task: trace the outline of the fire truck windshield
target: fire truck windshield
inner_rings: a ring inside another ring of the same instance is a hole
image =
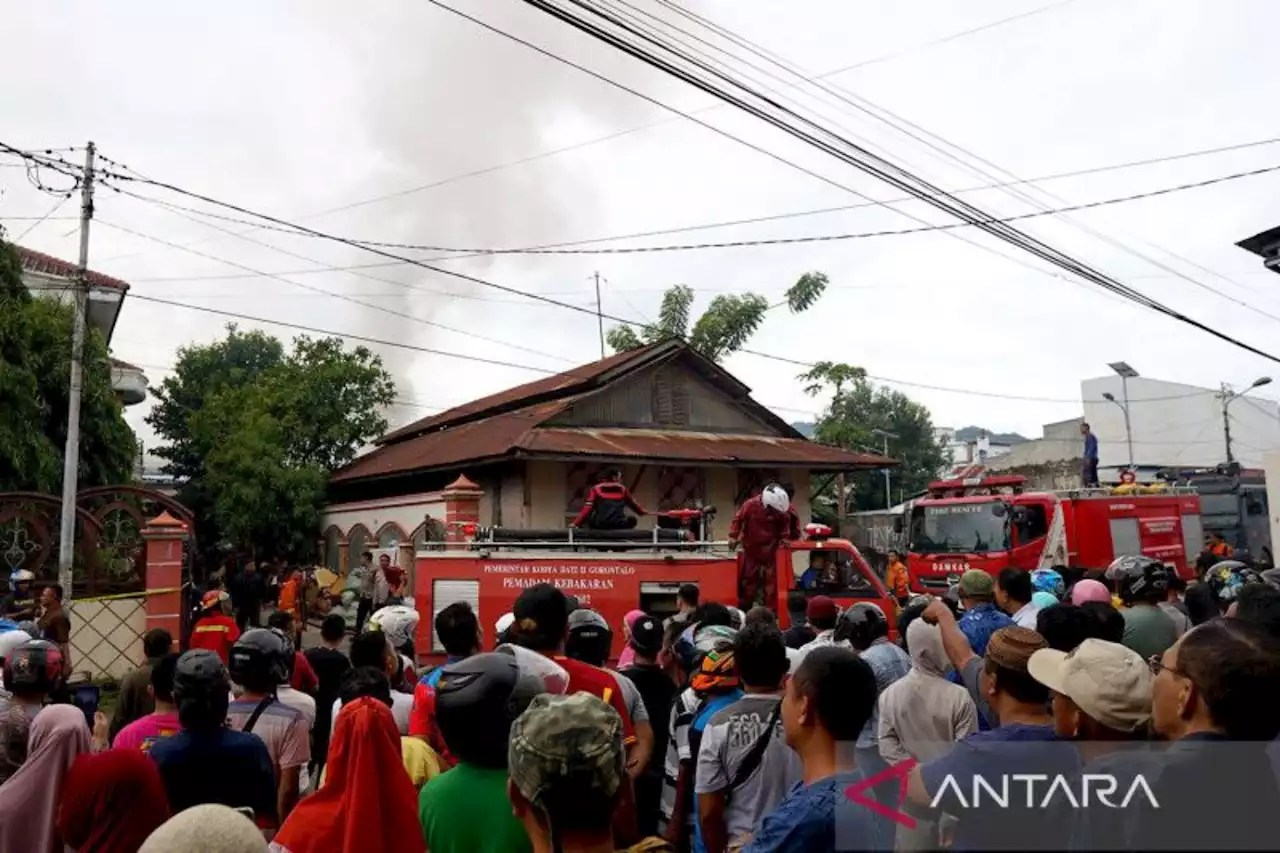
[[[993,500],[988,502],[966,503],[953,503],[917,506],[913,509],[910,531],[910,551],[917,553],[931,554],[946,553],[981,553],[991,551],[1007,550],[1009,546],[1009,510],[1002,501]]]

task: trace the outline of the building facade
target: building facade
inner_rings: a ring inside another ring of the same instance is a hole
[[[445,539],[446,487],[463,475],[481,490],[478,524],[485,526],[532,529],[564,529],[578,512],[588,491],[608,468],[619,468],[639,505],[652,511],[713,505],[718,513],[709,524],[708,538],[725,539],[734,508],[771,479],[793,484],[796,508],[805,521],[809,515],[809,476],[815,473],[881,468],[895,463],[877,455],[851,452],[811,442],[751,397],[749,389],[717,365],[675,340],[614,356],[470,403],[397,429],[380,439],[376,448],[334,473],[322,522],[322,548],[327,566],[341,573],[366,550],[389,552],[409,568],[413,553]]]
[[[23,282],[30,292],[37,297],[67,302],[73,301],[77,269],[76,264],[24,247],[16,246],[22,265]],[[90,270],[87,275],[89,290],[86,317],[88,327],[99,330],[109,346],[121,310],[129,288],[127,282]],[[143,371],[136,366],[112,358],[112,387],[126,406],[140,404],[146,397],[148,380]]]

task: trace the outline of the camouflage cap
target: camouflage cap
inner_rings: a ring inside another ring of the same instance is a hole
[[[512,725],[508,750],[509,775],[515,786],[530,803],[545,809],[549,800],[562,803],[614,797],[621,786],[624,767],[621,718],[615,710],[591,694],[579,693],[571,695],[539,695]]]

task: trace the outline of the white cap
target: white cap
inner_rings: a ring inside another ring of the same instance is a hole
[[[1148,665],[1139,654],[1120,644],[1088,637],[1070,654],[1051,649],[1040,649],[1033,653],[1028,662],[1028,672],[1034,679],[1058,693],[1067,696],[1085,713],[1106,727],[1119,731],[1132,732],[1148,721],[1152,712],[1152,675]]]
[[[495,624],[495,629],[499,637],[507,631],[515,621],[515,617],[513,613],[509,612],[502,615]]]

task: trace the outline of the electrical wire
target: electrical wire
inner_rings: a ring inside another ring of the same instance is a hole
[[[1018,395],[942,386],[868,374],[869,379],[886,383],[936,391],[1011,400],[1031,402],[1075,404],[1079,402],[1072,398],[1053,398],[1038,396]],[[133,298],[209,313],[311,331],[316,333],[342,336],[342,334],[289,322],[263,318],[132,293]],[[535,300],[563,307],[594,317],[598,314],[594,309],[562,302],[539,294],[526,293],[517,289],[447,270],[438,270],[444,274],[462,278],[483,285],[507,291]],[[121,175],[112,175],[117,178],[140,181],[209,203],[225,207],[246,215],[259,216],[269,221],[278,221],[271,217],[150,179],[132,178]],[[743,348],[739,352],[809,369],[817,366],[813,363]],[[438,351],[411,345],[354,335],[345,335],[351,339],[431,353]],[[450,353],[453,357],[466,358],[502,366],[517,366],[527,370],[550,372],[545,369]],[[145,239],[167,242],[136,231],[99,220],[103,225],[127,232]],[[1203,392],[1146,399],[1130,403],[1151,402],[1197,396]],[[603,313],[605,319],[633,326],[644,326],[640,322]],[[313,229],[304,229],[342,243],[343,238],[326,235]],[[270,276],[271,274],[249,269],[257,275]],[[407,263],[422,264],[408,259],[400,259]],[[387,254],[380,250],[368,249],[379,254]],[[9,148],[4,143],[0,142],[0,148]],[[208,256],[213,260],[224,261],[219,258]]]
[[[1092,284],[1269,360],[1280,363],[1277,356],[1239,340],[1158,302],[1010,226],[993,224],[983,212],[870,153],[771,99],[687,56],[680,56],[682,61],[726,82],[783,115],[794,119],[833,139],[827,142],[790,124],[778,116],[758,107],[661,57],[646,52],[612,31],[570,13],[546,0],[524,0],[529,4],[642,61],[727,102],[800,140],[953,216],[969,221],[981,230],[1044,260]],[[614,27],[646,39],[609,14],[578,0],[571,0],[572,4],[606,20]],[[663,46],[666,51],[679,55],[676,50]],[[749,147],[765,150],[738,140]]]
[[[1049,211],[1048,205],[1016,187],[1020,184],[1045,196],[1060,205],[1069,204],[1065,199],[1034,186],[1032,182],[1019,181],[1016,175],[967,149],[942,137],[843,87],[822,81],[805,69],[703,16],[685,9],[673,0],[657,0],[661,5],[703,26],[800,79],[799,85],[810,84],[924,146],[932,152],[985,180],[1013,179],[1006,192],[1018,199],[1042,210]],[[1227,299],[1251,310],[1257,309],[1214,288],[1173,267],[1167,265],[1063,212],[1058,211],[1062,220],[1109,245],[1123,251],[1197,287]],[[1222,280],[1241,290],[1270,298],[1270,294],[1253,289],[1162,246],[1144,241],[1157,250],[1185,264]],[[988,168],[995,170],[995,175],[955,155],[952,149]],[[615,0],[628,5],[627,0]]]
[[[66,203],[70,197],[70,193],[57,200],[44,216],[37,219],[28,226],[23,232],[13,239],[12,243],[19,243],[38,227],[46,221]]]
[[[842,241],[943,231],[973,226],[969,221],[909,228],[828,234],[635,247],[611,247],[588,249],[537,247],[465,247],[434,245],[347,238],[358,245],[405,250],[456,253],[452,256],[422,259],[433,262],[498,255],[582,255],[660,253]],[[1006,223],[1148,199],[1280,171],[1279,164],[1158,189],[1083,203],[993,219],[988,222]],[[163,208],[250,225],[249,220],[224,216],[165,201],[112,186],[116,192]],[[261,226],[270,230],[298,236],[312,236],[292,229],[274,226]],[[243,234],[223,231],[231,236],[247,239]],[[580,242],[596,242],[600,240],[627,239],[619,237]],[[268,244],[250,240],[258,245],[274,248]],[[1272,319],[1280,320],[1277,316],[1260,312]],[[326,267],[324,271],[336,271],[341,268]],[[1235,301],[1234,297],[1218,294]],[[1242,307],[1253,308],[1243,302]]]

